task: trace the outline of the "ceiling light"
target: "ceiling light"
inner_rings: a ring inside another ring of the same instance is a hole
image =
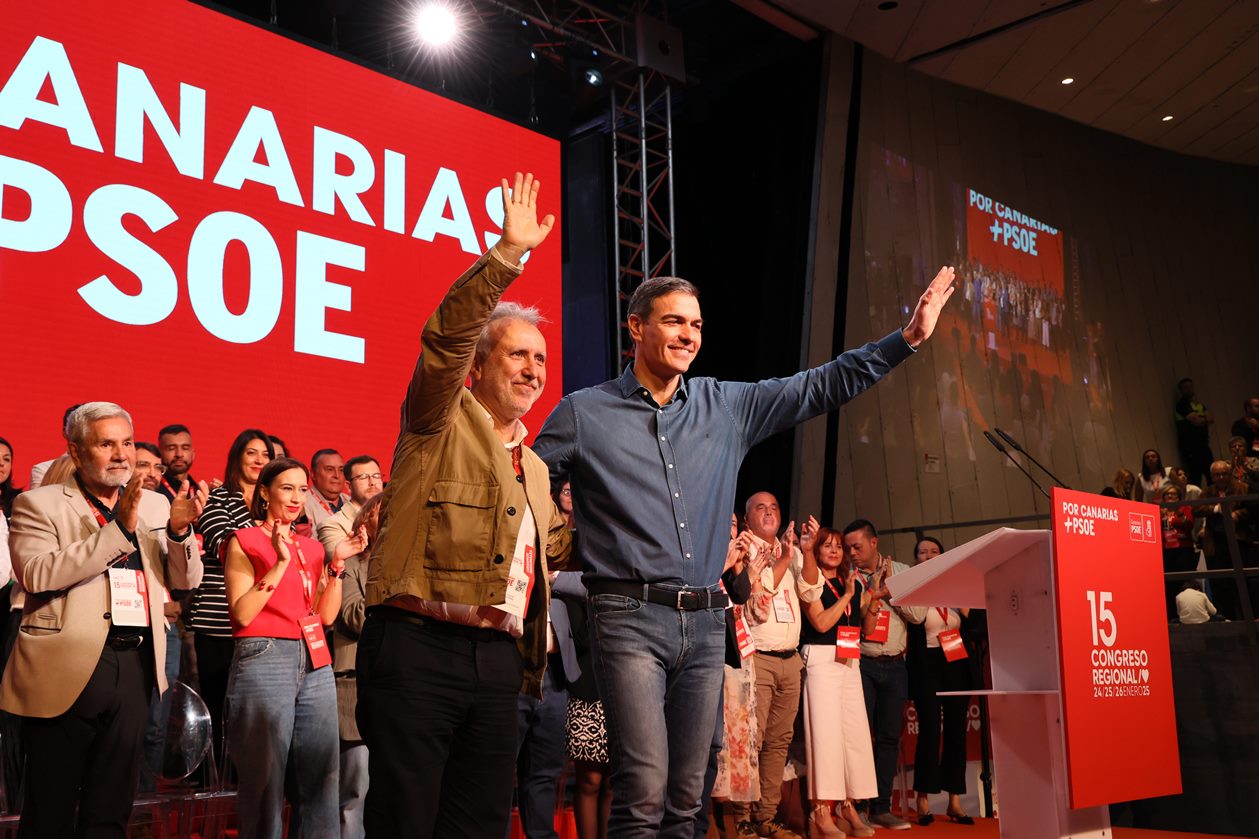
[[[1061,80],[1061,85],[1069,85],[1074,83],[1075,79],[1072,77],[1066,77]]]
[[[430,46],[441,47],[449,45],[458,36],[458,22],[454,13],[450,7],[440,2],[429,2],[417,9],[413,22],[414,29],[421,40]]]
[[[591,68],[584,71],[584,80],[590,85],[594,87],[602,86],[603,81],[603,75],[598,69]]]
[[[1175,118],[1171,115],[1166,115],[1164,116],[1163,116],[1161,121],[1166,122],[1171,121]]]

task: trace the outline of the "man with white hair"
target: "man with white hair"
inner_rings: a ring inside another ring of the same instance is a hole
[[[155,492],[144,490],[135,471],[133,428],[129,414],[113,402],[90,402],[77,407],[66,419],[67,450],[77,469],[71,480],[22,493],[13,506],[10,543],[15,576],[26,594],[20,632],[0,685],[0,708],[22,717],[27,754],[24,801],[19,833],[38,836],[125,835],[139,776],[142,742],[152,689],[166,690],[163,589],[191,589],[200,584],[202,564],[196,540],[189,537],[208,495],[208,486],[189,487],[171,503]]]
[[[370,785],[364,810],[368,837],[466,837],[500,839],[508,833],[517,742],[517,696],[521,691],[539,698],[547,659],[548,571],[568,561],[572,537],[551,496],[547,466],[522,443],[527,432],[520,420],[539,397],[546,380],[546,345],[536,311],[498,301],[522,269],[522,257],[546,238],[555,219],[536,217],[537,181],[517,173],[512,191],[505,180],[503,238],[454,283],[422,331],[422,351],[402,405],[401,427],[370,565],[366,591],[367,615],[357,652],[358,724],[369,754]]]

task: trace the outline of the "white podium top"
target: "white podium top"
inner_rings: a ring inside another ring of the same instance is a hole
[[[886,581],[894,605],[985,608],[985,577],[988,572],[1031,547],[1048,542],[1052,536],[1049,530],[1020,530],[1009,528],[1001,528],[955,548],[909,570],[889,576]]]

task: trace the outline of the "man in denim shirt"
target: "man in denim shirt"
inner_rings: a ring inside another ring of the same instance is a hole
[[[919,300],[909,326],[814,369],[785,378],[748,383],[683,378],[700,347],[702,324],[697,288],[684,280],[662,277],[643,282],[630,301],[628,323],[635,345],[635,361],[620,378],[566,396],[550,415],[533,448],[548,463],[554,480],[571,480],[592,613],[592,640],[597,650],[597,677],[608,720],[615,794],[608,836],[691,836],[721,689],[726,597],[717,587],[725,556],[738,469],[748,449],[768,436],[836,408],[880,379],[932,333],[942,307],[952,293],[953,269],[943,268]]]

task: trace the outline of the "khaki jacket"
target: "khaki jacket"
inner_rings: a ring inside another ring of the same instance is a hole
[[[132,546],[116,522],[101,527],[74,479],[64,484],[47,486],[19,495],[13,507],[10,543],[16,579],[26,593],[19,633],[0,686],[0,709],[22,716],[48,718],[65,713],[84,690],[101,656],[110,625],[107,568],[132,552]],[[147,584],[152,643],[145,642],[153,658],[159,691],[166,690],[164,589],[192,589],[201,584],[203,566],[195,537],[180,542],[168,541],[166,531],[171,506],[161,494],[144,490],[141,494],[136,534]]]
[[[369,570],[366,598],[369,608],[400,595],[477,607],[505,603],[506,583],[526,501],[535,516],[539,537],[541,570],[534,591],[545,594],[539,605],[531,602],[519,647],[526,667],[522,691],[539,697],[546,658],[546,620],[550,570],[570,570],[571,535],[550,495],[549,472],[544,462],[527,447],[522,447],[523,481],[516,476],[509,453],[495,433],[485,410],[465,386],[474,358],[475,344],[485,321],[521,268],[507,264],[491,250],[457,280],[423,330],[422,351],[402,407],[401,427]]]

